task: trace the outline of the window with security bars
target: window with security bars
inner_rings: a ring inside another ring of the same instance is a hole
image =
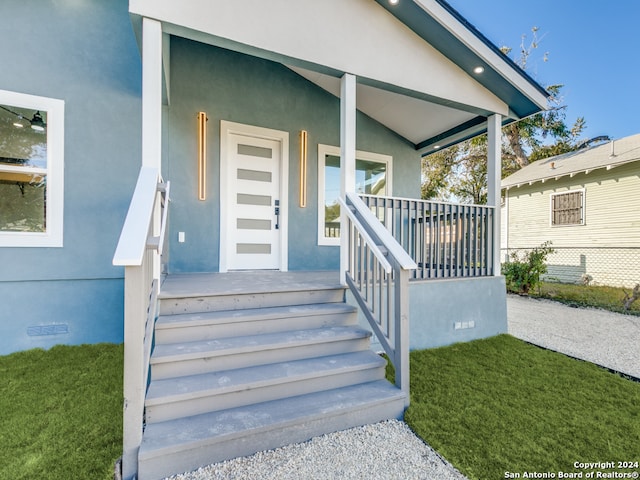
[[[551,223],[553,226],[566,225],[584,225],[584,190],[579,190],[558,194],[551,195]]]

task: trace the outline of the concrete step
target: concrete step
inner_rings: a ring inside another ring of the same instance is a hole
[[[160,316],[156,323],[155,344],[163,344],[225,338],[244,335],[252,335],[281,332],[289,330],[302,329],[310,329],[335,326],[353,325],[357,323],[357,309],[345,303],[323,303],[317,304],[287,306],[182,314]]]
[[[325,303],[339,303],[344,301],[345,288],[338,285],[333,287],[324,285],[316,288],[308,287],[297,289],[295,285],[287,289],[276,291],[254,291],[247,289],[237,293],[212,293],[203,295],[196,292],[191,294],[182,294],[178,296],[162,292],[159,296],[161,315],[172,315],[190,313],[197,313],[230,310],[252,309]]]
[[[406,395],[385,380],[368,383],[277,400],[153,424],[147,424],[139,454],[139,480],[157,480],[173,474],[193,470],[204,465],[279,447],[287,444],[305,441],[315,436],[393,418],[402,418]]]
[[[386,360],[368,350],[359,352],[286,362],[191,376],[151,381],[146,398],[146,423],[154,423],[273,400],[384,379]]]
[[[151,371],[151,379],[155,380],[249,367],[365,350],[369,348],[370,331],[354,326],[342,326],[316,329],[299,330],[259,335],[253,335],[175,344],[156,345],[150,359]]]

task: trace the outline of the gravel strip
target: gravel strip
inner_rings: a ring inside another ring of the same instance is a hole
[[[207,466],[192,472],[168,477],[172,480],[318,480],[338,479],[343,480],[432,480],[465,480],[465,477],[414,434],[405,423],[395,420],[383,422],[316,437],[307,442],[295,444],[272,450]]]
[[[626,315],[593,308],[575,308],[553,301],[508,295],[507,302],[508,328],[511,335],[531,343],[577,358],[585,360],[640,379],[640,316]]]

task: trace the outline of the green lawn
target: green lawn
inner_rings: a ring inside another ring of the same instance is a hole
[[[640,299],[633,303],[628,311],[624,311],[623,306],[624,292],[631,293],[631,288],[623,289],[617,287],[554,283],[548,282],[543,282],[540,287],[535,289],[530,292],[530,296],[546,298],[575,306],[600,308],[612,311],[634,315],[640,315]]]
[[[113,467],[122,450],[122,384],[123,350],[121,345],[102,344],[76,347],[58,346],[47,351],[31,350],[0,357],[0,478],[15,480],[53,479],[78,480],[113,479]]]
[[[411,404],[404,419],[414,431],[469,478],[483,480],[506,478],[505,473],[574,471],[573,462],[640,461],[640,383],[625,379],[593,365],[533,346],[507,335],[489,339],[411,353]]]
[[[491,480],[505,477],[505,472],[572,471],[574,461],[640,461],[640,383],[625,379],[592,365],[532,346],[507,335],[495,338],[411,353],[411,404],[405,419],[414,431],[471,479]],[[92,345],[77,347],[56,347],[47,351],[33,350],[0,357],[0,479],[106,480],[113,478],[113,464],[121,453],[122,373],[122,345]]]

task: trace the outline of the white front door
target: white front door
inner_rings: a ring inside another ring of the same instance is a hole
[[[286,270],[286,264],[283,260],[283,224],[286,211],[282,176],[283,160],[283,143],[281,138],[267,138],[257,135],[256,127],[245,126],[246,132],[242,132],[242,125],[224,132],[226,154],[221,155],[221,181],[226,183],[221,186],[221,194],[225,192],[221,200],[221,235],[221,271],[232,270],[272,269]]]

